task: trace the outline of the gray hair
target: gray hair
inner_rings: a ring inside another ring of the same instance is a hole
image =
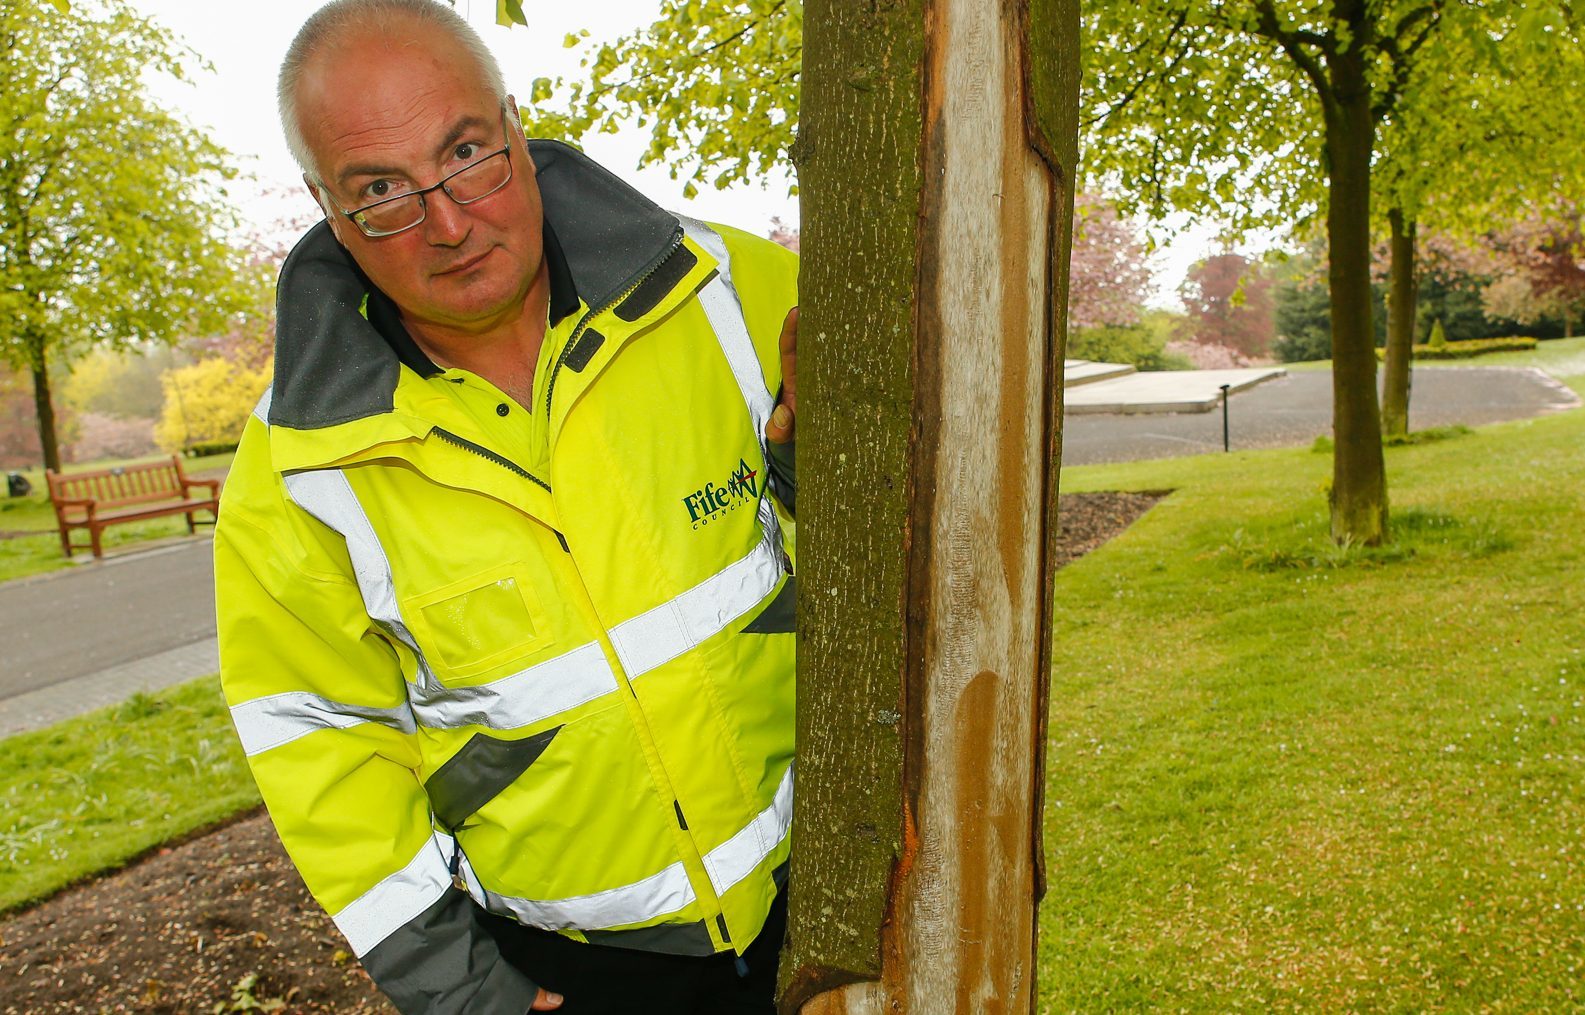
[[[498,104],[505,108],[507,90],[500,67],[480,36],[451,5],[437,0],[331,0],[307,19],[291,43],[279,71],[277,95],[280,118],[287,146],[304,172],[318,181],[318,173],[302,133],[297,106],[297,90],[306,65],[321,49],[352,29],[365,29],[387,33],[398,27],[414,24],[436,28],[450,35],[472,56]]]

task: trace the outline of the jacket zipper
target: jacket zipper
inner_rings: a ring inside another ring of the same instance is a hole
[[[547,483],[503,456],[484,447],[436,426],[432,431],[434,435],[449,444],[462,448],[504,467],[550,492],[552,488]]]
[[[554,364],[552,373],[547,383],[546,412],[549,419],[555,385],[560,369],[582,334],[587,328],[592,318],[613,308],[630,295],[660,267],[683,243],[684,231],[679,227],[666,249],[646,266],[634,279],[632,283],[598,308],[592,308],[579,320]]]

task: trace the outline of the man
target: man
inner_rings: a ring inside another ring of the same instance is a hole
[[[489,52],[450,7],[430,0],[336,0],[306,22],[281,69],[282,124],[325,217],[296,246],[279,277],[276,382],[249,423],[227,484],[215,544],[223,684],[243,746],[281,837],[308,884],[377,983],[404,1013],[769,1012],[783,924],[792,788],[792,456],[795,256],[764,240],[671,217],[567,145],[527,140]]]

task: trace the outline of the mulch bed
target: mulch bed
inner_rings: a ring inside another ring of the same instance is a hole
[[[330,1012],[393,1015],[393,1010],[376,991],[327,916],[309,896],[263,812],[255,811],[227,825],[157,850],[128,867],[67,890],[38,905],[0,920],[0,1010],[7,1015],[126,1012],[154,1015],[208,1015],[222,1004],[225,1010],[257,1010],[243,1006],[232,1009],[233,992],[246,977],[258,976],[249,993],[261,1005],[279,999],[282,1013]],[[1158,500],[1162,494],[1092,493],[1064,496],[1060,508],[1059,567],[1092,550],[1128,526]]]

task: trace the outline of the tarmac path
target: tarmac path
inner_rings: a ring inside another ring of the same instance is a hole
[[[1580,400],[1568,389],[1538,369],[1512,367],[1420,367],[1414,372],[1410,411],[1411,430],[1462,424],[1471,426],[1534,416],[1579,406]],[[1205,413],[1069,415],[1063,425],[1063,465],[1077,465],[1218,452],[1222,451],[1222,412],[1215,410]],[[1232,450],[1309,444],[1318,436],[1331,434],[1331,373],[1324,371],[1299,371],[1231,396],[1227,404]]]
[[[139,690],[150,690],[216,671],[211,542],[207,536],[181,539],[37,577],[0,584],[0,737],[118,702]],[[1459,423],[1471,425],[1528,417],[1579,405],[1573,393],[1540,371],[1517,368],[1417,369],[1410,421],[1415,429]],[[1167,415],[1073,415],[1064,422],[1064,465],[1217,452],[1221,450],[1221,412]],[[1234,449],[1305,444],[1330,431],[1330,374],[1321,371],[1296,373],[1233,396],[1228,403]]]
[[[123,700],[138,690],[149,691],[217,670],[211,540],[204,534],[30,578],[0,584],[0,736],[43,725]]]

